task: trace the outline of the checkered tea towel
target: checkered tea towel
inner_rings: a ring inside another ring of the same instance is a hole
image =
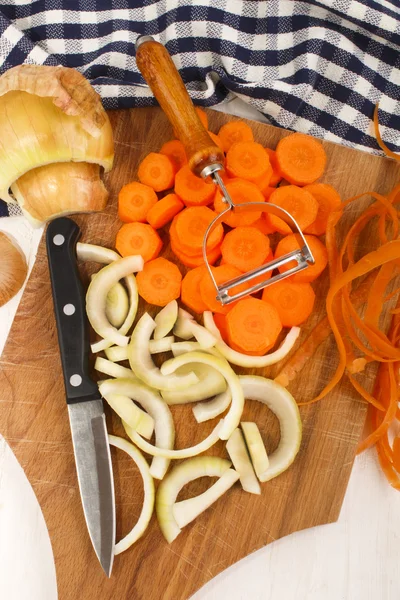
[[[203,106],[212,106],[236,95],[265,114],[272,124],[377,153],[378,147],[373,135],[371,120],[375,103],[379,101],[383,138],[394,151],[400,150],[400,0],[315,0],[303,1],[281,0],[254,1],[248,0],[141,0],[0,0],[0,73],[15,65],[29,63],[75,67],[88,78],[102,97],[107,109],[147,106],[156,103],[137,68],[135,60],[135,40],[142,34],[152,35],[166,46],[182,76],[194,102]],[[8,214],[4,203],[0,208],[0,214]]]

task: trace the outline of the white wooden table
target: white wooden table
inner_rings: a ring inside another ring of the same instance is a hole
[[[400,560],[400,494],[390,487],[380,472],[374,450],[357,457],[338,523],[298,532],[275,542],[244,559],[215,578],[194,595],[192,600],[297,600],[400,600],[400,579],[398,575]],[[22,470],[0,433],[0,600],[57,600],[55,569],[50,542],[43,516],[34,494]],[[42,231],[32,230],[23,218],[0,219],[0,230],[11,233],[18,240],[32,267]],[[0,355],[4,345],[22,292],[8,304],[0,309]],[[257,115],[234,102],[223,110],[255,119]]]

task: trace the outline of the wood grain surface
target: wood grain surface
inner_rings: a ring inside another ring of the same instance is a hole
[[[57,342],[45,247],[42,239],[36,262],[10,333],[0,364],[0,430],[10,444],[32,485],[42,508],[54,550],[60,600],[116,600],[185,600],[206,582],[230,565],[263,546],[292,532],[337,520],[364,422],[366,409],[345,380],[323,402],[301,409],[304,433],[300,452],[294,465],[283,475],[263,485],[261,497],[247,494],[237,485],[192,524],[169,546],[165,541],[154,517],[146,534],[134,547],[116,559],[111,580],[106,579],[95,556],[87,533],[79,496]],[[116,216],[116,199],[120,187],[135,177],[138,163],[150,151],[155,151],[172,136],[171,128],[161,111],[157,108],[110,112],[116,143],[115,167],[106,180],[111,193],[108,209],[102,214],[75,217],[82,228],[82,241],[112,247],[119,222]],[[328,163],[324,181],[336,186],[343,198],[370,189],[385,193],[400,179],[399,167],[391,161],[326,143]],[[140,477],[128,457],[113,450],[116,490],[118,538],[132,527],[139,514],[143,495]],[[299,401],[310,399],[321,389],[335,367],[337,359],[334,342],[329,338],[290,389]],[[189,405],[173,409],[177,432],[177,448],[196,443],[209,432],[214,422],[197,426]],[[244,419],[257,421],[269,451],[273,450],[279,440],[279,430],[274,418],[265,406],[248,401],[244,413]],[[288,132],[258,123],[251,123],[257,141],[272,147]],[[316,284],[317,302],[316,310],[302,332],[302,339],[323,313],[328,276],[326,272]],[[209,111],[210,130],[215,132],[232,117]],[[190,485],[180,499],[204,490],[210,481],[200,480]],[[118,421],[106,408],[109,430],[117,434],[123,434]],[[82,276],[85,282],[97,265],[82,265]],[[224,456],[225,450],[221,441],[208,452]],[[345,219],[353,220],[357,210],[351,207]],[[171,256],[165,235],[164,256]],[[359,210],[370,202],[367,198],[359,204]],[[366,236],[364,242],[365,250],[372,241]],[[275,374],[276,368],[264,371],[265,375]],[[141,303],[140,312],[148,307]]]

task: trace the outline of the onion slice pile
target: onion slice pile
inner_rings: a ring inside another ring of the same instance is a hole
[[[198,478],[206,476],[213,477],[220,477],[230,468],[231,464],[228,460],[216,457],[205,456],[192,458],[174,467],[163,480],[158,487],[156,498],[156,511],[159,524],[162,532],[169,544],[180,534],[181,529],[174,517],[174,505],[181,489],[188,483]]]
[[[162,397],[169,405],[182,404],[201,401],[226,391],[226,382],[222,374],[215,369],[200,363],[191,363],[178,369],[176,374],[185,375],[193,371],[199,379],[197,383],[184,390],[172,391],[166,390],[161,392]]]
[[[292,327],[279,348],[272,353],[262,356],[252,356],[240,353],[232,349],[224,342],[214,321],[213,314],[209,311],[205,311],[203,314],[205,328],[217,339],[215,347],[229,362],[238,366],[249,368],[261,368],[273,365],[286,357],[293,347],[300,333],[300,327]]]
[[[174,329],[174,335],[185,340],[189,340],[194,337],[201,348],[204,349],[212,348],[217,343],[217,338],[209,331],[204,327],[198,324],[194,319],[192,315],[180,307]]]
[[[109,435],[109,444],[125,452],[130,456],[137,466],[142,477],[144,488],[144,500],[140,516],[136,524],[128,534],[115,545],[115,555],[122,553],[135,543],[145,532],[150,522],[153,513],[155,500],[155,491],[154,482],[150,472],[149,466],[139,450],[125,439],[111,435]]]

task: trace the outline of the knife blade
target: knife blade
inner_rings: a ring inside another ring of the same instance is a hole
[[[111,458],[102,399],[96,383],[90,378],[88,365],[89,347],[88,329],[84,301],[84,294],[76,263],[76,244],[80,236],[80,230],[77,224],[69,218],[63,217],[51,222],[47,228],[46,237],[47,252],[60,351],[78,481],[84,514],[90,538],[99,561],[106,574],[110,577],[114,557],[115,535],[115,501],[113,476]]]

